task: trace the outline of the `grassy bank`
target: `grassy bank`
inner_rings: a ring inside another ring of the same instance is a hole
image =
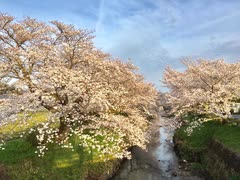
[[[70,149],[64,149],[56,145],[49,147],[49,150],[44,157],[39,158],[35,152],[37,149],[24,139],[17,139],[8,142],[5,147],[5,151],[0,151],[0,156],[1,168],[4,168],[6,174],[13,179],[74,179],[83,179],[87,177],[100,177],[100,178],[114,170],[114,168],[118,165],[118,161],[113,159],[105,162],[99,157],[97,152],[90,153],[86,151],[82,148],[75,146],[73,151]]]
[[[200,128],[195,128],[190,136],[187,134],[186,130],[188,127],[188,125],[185,125],[175,131],[175,141],[177,148],[179,154],[181,158],[193,163],[191,163],[191,170],[203,170],[214,171],[214,169],[209,169],[216,165],[210,164],[208,163],[218,163],[218,166],[224,167],[222,170],[218,169],[215,171],[228,171],[228,168],[221,159],[221,163],[220,161],[221,157],[215,157],[215,162],[209,160],[215,153],[219,151],[218,149],[215,150],[209,149],[209,145],[213,140],[217,142],[230,152],[240,154],[240,127],[229,123],[223,124],[219,121],[207,121],[209,122],[204,122]],[[194,116],[186,116],[184,120],[190,121]],[[227,176],[232,173],[226,172]],[[221,168],[217,167],[215,168]]]
[[[187,134],[186,129],[189,126],[185,125],[175,131],[175,136],[180,144],[179,144],[183,150],[189,150],[193,152],[200,152],[205,151],[208,147],[210,140],[214,138],[233,151],[236,152],[240,153],[240,127],[230,124],[224,124],[224,126],[221,122],[217,121],[210,121],[203,123],[201,127],[199,128],[195,128],[190,136]],[[191,160],[191,157],[187,157],[187,153],[183,153],[184,158]]]
[[[111,155],[107,155],[109,160],[105,161],[105,157],[100,156],[100,152],[95,149],[89,150],[79,146],[79,140],[76,136],[69,139],[73,146],[73,149],[63,148],[56,144],[48,144],[48,150],[44,157],[40,157],[36,154],[37,148],[31,143],[31,139],[27,135],[21,138],[17,138],[20,132],[23,132],[30,128],[35,127],[39,123],[46,121],[46,112],[40,112],[35,114],[30,115],[31,119],[28,126],[20,126],[20,121],[16,121],[15,123],[4,126],[0,128],[0,133],[2,138],[7,137],[8,134],[12,134],[15,139],[8,140],[4,146],[5,150],[0,150],[0,179],[7,177],[11,179],[20,179],[24,180],[31,179],[56,179],[60,180],[71,179],[103,179],[109,176],[119,166],[119,160],[111,158]],[[19,118],[21,118],[20,114]]]

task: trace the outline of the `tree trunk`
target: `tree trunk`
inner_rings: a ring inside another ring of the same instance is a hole
[[[65,121],[65,118],[64,117],[60,117],[60,121],[59,132],[59,141],[62,141],[66,139],[68,135],[70,130],[69,125],[68,127]]]

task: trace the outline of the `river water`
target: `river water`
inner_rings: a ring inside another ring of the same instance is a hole
[[[174,146],[172,138],[174,133],[173,129],[165,127],[159,127],[155,133],[155,137],[148,147],[147,151],[142,150],[138,147],[133,147],[132,152],[132,159],[124,161],[119,171],[111,180],[170,180],[200,180],[201,178],[192,175],[188,172],[186,172],[180,169],[179,170],[178,159],[174,151]]]

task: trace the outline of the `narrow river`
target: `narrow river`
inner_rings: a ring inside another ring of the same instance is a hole
[[[131,160],[126,160],[122,165],[119,171],[111,180],[170,180],[200,180],[201,178],[194,176],[190,175],[190,173],[179,169],[178,163],[178,159],[174,151],[173,147],[174,147],[172,139],[174,132],[175,131],[166,127],[159,127],[156,132],[154,137],[148,148],[147,152],[137,147],[132,148],[132,152],[133,156]]]

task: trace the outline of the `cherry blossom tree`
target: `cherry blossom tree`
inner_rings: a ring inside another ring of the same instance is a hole
[[[14,17],[4,14],[0,14],[0,81],[12,82],[8,84],[17,89],[19,93],[14,94],[13,101],[9,101],[3,106],[1,106],[1,116],[7,113],[10,108],[13,115],[1,122],[2,126],[17,120],[16,115],[20,112],[26,112],[43,110],[48,112],[48,120],[38,125],[37,128],[38,151],[41,157],[47,149],[47,143],[57,143],[64,147],[73,147],[67,140],[72,136],[78,136],[81,140],[81,146],[98,148],[105,153],[109,153],[115,150],[115,156],[120,157],[129,156],[127,150],[130,146],[137,145],[144,148],[147,141],[145,134],[149,123],[149,117],[153,118],[157,116],[156,104],[157,92],[151,84],[145,83],[142,77],[137,74],[137,69],[130,63],[124,63],[95,48],[92,41],[94,37],[90,31],[81,29],[76,29],[74,26],[55,21],[48,23],[38,21],[29,17],[18,22]],[[114,142],[115,146],[111,147],[102,146],[97,140],[96,136],[102,136]],[[28,124],[27,118],[22,118],[23,124]],[[36,130],[30,129],[31,132]]]
[[[225,117],[230,114],[230,103],[234,98],[239,97],[240,85],[240,63],[228,63],[221,59],[219,60],[208,61],[208,60],[201,59],[197,61],[192,61],[186,60],[182,62],[186,66],[186,70],[184,72],[180,72],[170,68],[171,67],[167,67],[164,74],[164,84],[171,90],[168,94],[168,101],[172,107],[172,111],[179,114],[193,111],[199,113],[212,113],[216,115],[221,117]]]

